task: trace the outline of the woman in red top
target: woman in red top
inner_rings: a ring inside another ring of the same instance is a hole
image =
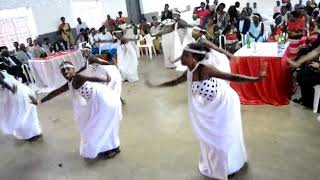
[[[210,15],[210,11],[206,9],[205,8],[205,4],[203,1],[200,6],[200,7],[195,8],[194,12],[193,14],[198,16],[200,19],[200,26],[204,26],[205,24],[205,18],[209,16]]]
[[[295,11],[293,11],[290,16],[290,19],[288,20],[287,27],[288,37],[290,44],[289,49],[289,53],[288,58],[291,60],[295,60],[297,56],[300,49],[300,48],[304,47],[306,42],[304,38],[303,39],[304,32],[306,25],[305,17],[300,14],[299,12]]]

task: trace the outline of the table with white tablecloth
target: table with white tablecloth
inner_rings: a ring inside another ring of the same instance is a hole
[[[48,92],[58,88],[65,84],[66,82],[65,78],[62,75],[60,71],[59,67],[62,62],[67,61],[71,62],[75,67],[76,70],[78,70],[85,65],[85,60],[82,55],[81,51],[74,51],[70,52],[66,52],[58,53],[53,54],[49,57],[41,59],[35,59],[29,60],[29,64],[30,68],[35,80],[35,87],[36,89],[41,91]]]
[[[286,43],[282,49],[278,49],[278,43],[256,43],[256,49],[252,47],[250,48],[245,46],[235,53],[233,58],[231,62],[231,68],[233,73],[246,75],[251,76],[255,76],[259,75],[261,63],[267,63],[268,65],[267,76],[259,82],[253,83],[231,83],[231,86],[236,90],[240,97],[242,104],[253,105],[271,104],[272,105],[286,105],[288,104],[294,89],[293,90],[292,77],[291,70],[287,62],[288,58],[288,49],[289,43]]]

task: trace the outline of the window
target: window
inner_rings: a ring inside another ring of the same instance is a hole
[[[6,46],[10,49],[13,49],[13,42],[26,43],[26,39],[29,37],[32,37],[32,27],[30,26],[32,19],[32,17],[26,8],[18,8],[16,9],[4,10],[0,11],[0,46]]]

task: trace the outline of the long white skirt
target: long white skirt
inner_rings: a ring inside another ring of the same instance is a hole
[[[216,79],[218,89],[216,98],[207,104],[202,103],[197,97],[192,94],[192,73],[188,72],[188,80],[189,112],[194,132],[200,141],[201,153],[199,164],[199,170],[203,175],[221,180],[227,180],[229,175],[239,171],[243,166],[247,160],[247,156],[243,138],[240,104],[239,98],[236,92],[226,83],[222,80]]]
[[[231,73],[230,61],[229,60],[226,55],[223,54],[215,50],[211,49],[211,50],[207,59],[208,60],[205,60],[204,64],[208,65],[212,65],[214,66],[221,71],[227,73]]]
[[[92,89],[92,93],[88,99],[84,99],[76,90],[70,89],[73,93],[73,105],[75,120],[80,130],[81,139],[80,148],[80,155],[86,158],[93,159],[97,157],[99,153],[114,149],[120,146],[119,131],[119,124],[122,117],[122,108],[119,95],[118,96],[115,92],[105,85],[100,84],[96,83],[86,82],[83,86],[88,89]],[[72,89],[71,85],[68,86]]]
[[[117,44],[117,48],[118,68],[119,68],[122,78],[122,80],[125,81],[134,82],[139,80],[138,73],[138,60],[137,53],[135,47],[131,44],[129,43],[122,45],[121,46],[119,42]]]
[[[3,80],[11,86],[16,83],[17,87],[17,93],[13,95],[9,90],[0,87],[0,123],[2,132],[7,135],[12,135],[18,139],[29,139],[33,137],[41,134],[41,130],[38,117],[37,110],[36,106],[32,105],[30,100],[29,95],[33,95],[34,97],[34,92],[30,88],[16,80],[10,75],[4,72],[5,79]]]
[[[177,48],[176,53],[176,58],[181,57],[184,49],[187,45],[195,41],[192,36],[192,30],[194,29],[189,28],[185,30],[183,29],[178,29],[179,39],[175,38],[176,44],[177,44],[175,48]],[[182,65],[181,60],[176,63],[176,70],[182,72],[186,71],[188,69],[187,66]],[[182,37],[183,38],[182,42],[182,44],[180,38]]]
[[[176,64],[174,63],[170,63],[174,60],[175,60],[175,41],[174,42],[177,33],[174,30],[173,32],[166,34],[162,35],[162,48],[164,56],[165,67],[168,68],[176,68]]]

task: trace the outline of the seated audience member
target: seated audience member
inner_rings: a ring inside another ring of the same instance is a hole
[[[33,47],[31,49],[31,58],[40,58],[47,57],[47,56],[44,50],[41,46],[41,45],[38,40],[39,39],[35,39],[33,42]]]
[[[33,42],[31,38],[28,38],[27,41],[27,51],[30,52],[31,52],[31,50],[33,46]]]
[[[312,16],[312,14],[315,8],[316,10],[317,6],[317,3],[313,0],[308,0],[306,4],[306,11],[309,16]]]
[[[21,63],[22,64],[28,64],[28,61],[32,58],[32,54],[28,52],[24,44],[20,44],[20,48],[16,56],[17,58]]]
[[[88,27],[86,23],[82,21],[80,17],[78,17],[77,20],[78,23],[76,27],[77,34],[79,37],[80,32],[81,34],[80,30],[82,29],[86,29]]]
[[[51,44],[50,41],[51,40],[47,37],[46,37],[43,39],[43,43],[42,46],[44,51],[48,54],[52,53],[50,51]]]
[[[263,42],[264,40],[264,25],[261,21],[261,17],[260,14],[254,14],[253,17],[253,22],[252,22],[249,30],[249,34],[250,38],[251,38],[256,42]]]
[[[116,19],[116,21],[117,25],[121,25],[126,23],[126,18],[121,15],[123,14],[122,11],[119,11],[118,14],[119,15]]]
[[[274,18],[275,22],[274,25],[275,23],[274,27],[272,24],[271,29],[271,37],[270,35],[268,41],[271,42],[276,42],[279,36],[283,34],[285,32],[285,28],[283,23],[282,22],[281,14],[280,13],[276,13],[273,18]]]
[[[203,2],[201,2],[200,6],[195,8],[193,14],[197,15],[200,19],[200,26],[202,27],[206,26],[205,25],[206,18],[210,15],[210,12],[206,9],[205,8],[205,3]]]
[[[224,32],[223,33],[226,37],[226,50],[232,53],[234,53],[240,48],[239,43],[238,36],[238,32],[236,27],[235,24],[231,23],[226,27],[226,28]]]
[[[56,41],[51,45],[50,50],[52,52],[57,52],[64,51],[68,50],[68,45],[66,41],[64,41],[64,39],[60,36],[58,36]]]
[[[210,5],[210,0],[206,0],[206,8],[210,13],[215,11],[215,10],[214,7],[215,9],[214,5]]]
[[[281,7],[281,13],[280,11],[281,15],[281,19],[282,23],[286,26],[289,18],[289,12],[288,12],[286,7],[284,6]]]
[[[80,34],[78,36],[76,42],[78,43],[82,43],[90,41],[89,40],[88,35],[85,29],[81,28],[80,30]]]
[[[282,6],[286,7],[287,11],[290,12],[292,11],[292,5],[290,0],[282,0]]]
[[[281,13],[281,2],[278,0],[276,3],[276,5],[273,10],[273,13],[276,14],[277,13]]]
[[[94,38],[97,33],[95,28],[91,28],[90,31],[89,37],[87,38],[89,38],[89,42],[92,47],[95,46],[95,39]]]
[[[291,39],[301,39],[303,35],[303,32],[305,28],[305,21],[304,17],[300,15],[297,11],[293,11],[290,16],[290,20],[289,18],[287,25],[288,38]]]
[[[303,55],[295,62],[290,62],[293,67],[300,67],[297,71],[297,80],[301,89],[301,92],[302,98],[297,100],[294,100],[294,102],[300,103],[307,108],[313,109],[314,90],[314,86],[319,85],[320,83],[320,64],[319,60],[320,52],[320,37],[318,37],[316,41],[306,50],[302,53]],[[318,111],[319,113],[320,105],[319,107]]]
[[[113,38],[112,34],[108,31],[107,32],[104,26],[103,26],[99,28],[99,33],[94,36],[95,42],[98,45],[110,45],[108,44],[113,43]]]
[[[250,4],[249,2],[246,3],[246,7],[242,9],[245,11],[246,11],[248,17],[252,17],[251,16],[253,12],[252,7],[251,9]]]
[[[159,21],[158,23],[158,20],[156,16],[153,16],[152,19],[153,20],[151,30],[150,28],[150,33],[151,35],[156,34],[157,34],[157,28],[159,27],[160,23]],[[160,53],[161,51],[161,46],[160,37],[156,36],[154,40],[153,41],[154,46],[157,52]]]
[[[141,18],[139,27],[140,31],[144,31],[142,32],[148,31],[149,32],[151,27],[149,27],[151,26],[147,23],[146,18],[142,17],[144,18]]]
[[[316,10],[314,10],[311,20],[310,25],[310,35],[311,35],[310,39],[315,39],[313,38],[314,36],[317,37],[317,36],[320,32],[320,23],[319,12],[316,8]]]
[[[107,28],[112,28],[110,29],[115,30],[116,25],[116,21],[110,17],[110,16],[108,13],[106,23],[105,24]]]
[[[240,8],[240,3],[238,2],[236,2],[235,5],[230,6],[229,11],[228,9],[229,18],[230,16],[230,21],[231,23],[236,22],[239,20],[239,14],[240,14],[238,10],[239,6]]]
[[[16,54],[19,50],[19,45],[21,45],[17,42],[14,42],[13,45],[15,49],[13,50],[13,54],[16,55]]]
[[[22,66],[21,68],[22,64],[15,56],[10,56],[9,53],[8,48],[7,50],[6,48],[1,50],[0,63],[0,70],[4,70],[8,72],[7,73],[15,77],[16,78],[22,78],[23,83],[26,82],[26,78],[23,73]]]
[[[251,22],[246,11],[244,10],[243,10],[240,15],[239,21],[238,21],[236,25],[238,32],[237,30],[238,34],[238,39],[241,40],[241,35],[246,35],[249,31],[251,24]]]
[[[217,45],[219,45],[219,37],[220,33],[218,28],[217,26],[214,22],[214,18],[213,17],[209,17],[208,20],[206,31],[207,31],[206,36],[207,39],[213,43]]]
[[[218,7],[217,8],[216,16],[215,18],[215,22],[220,32],[222,33],[228,24],[230,19],[229,15],[224,10],[226,6],[224,3],[220,3]]]
[[[173,14],[171,10],[169,10],[169,5],[167,4],[165,4],[164,11],[161,12],[161,21],[163,21],[167,19],[173,19]]]

